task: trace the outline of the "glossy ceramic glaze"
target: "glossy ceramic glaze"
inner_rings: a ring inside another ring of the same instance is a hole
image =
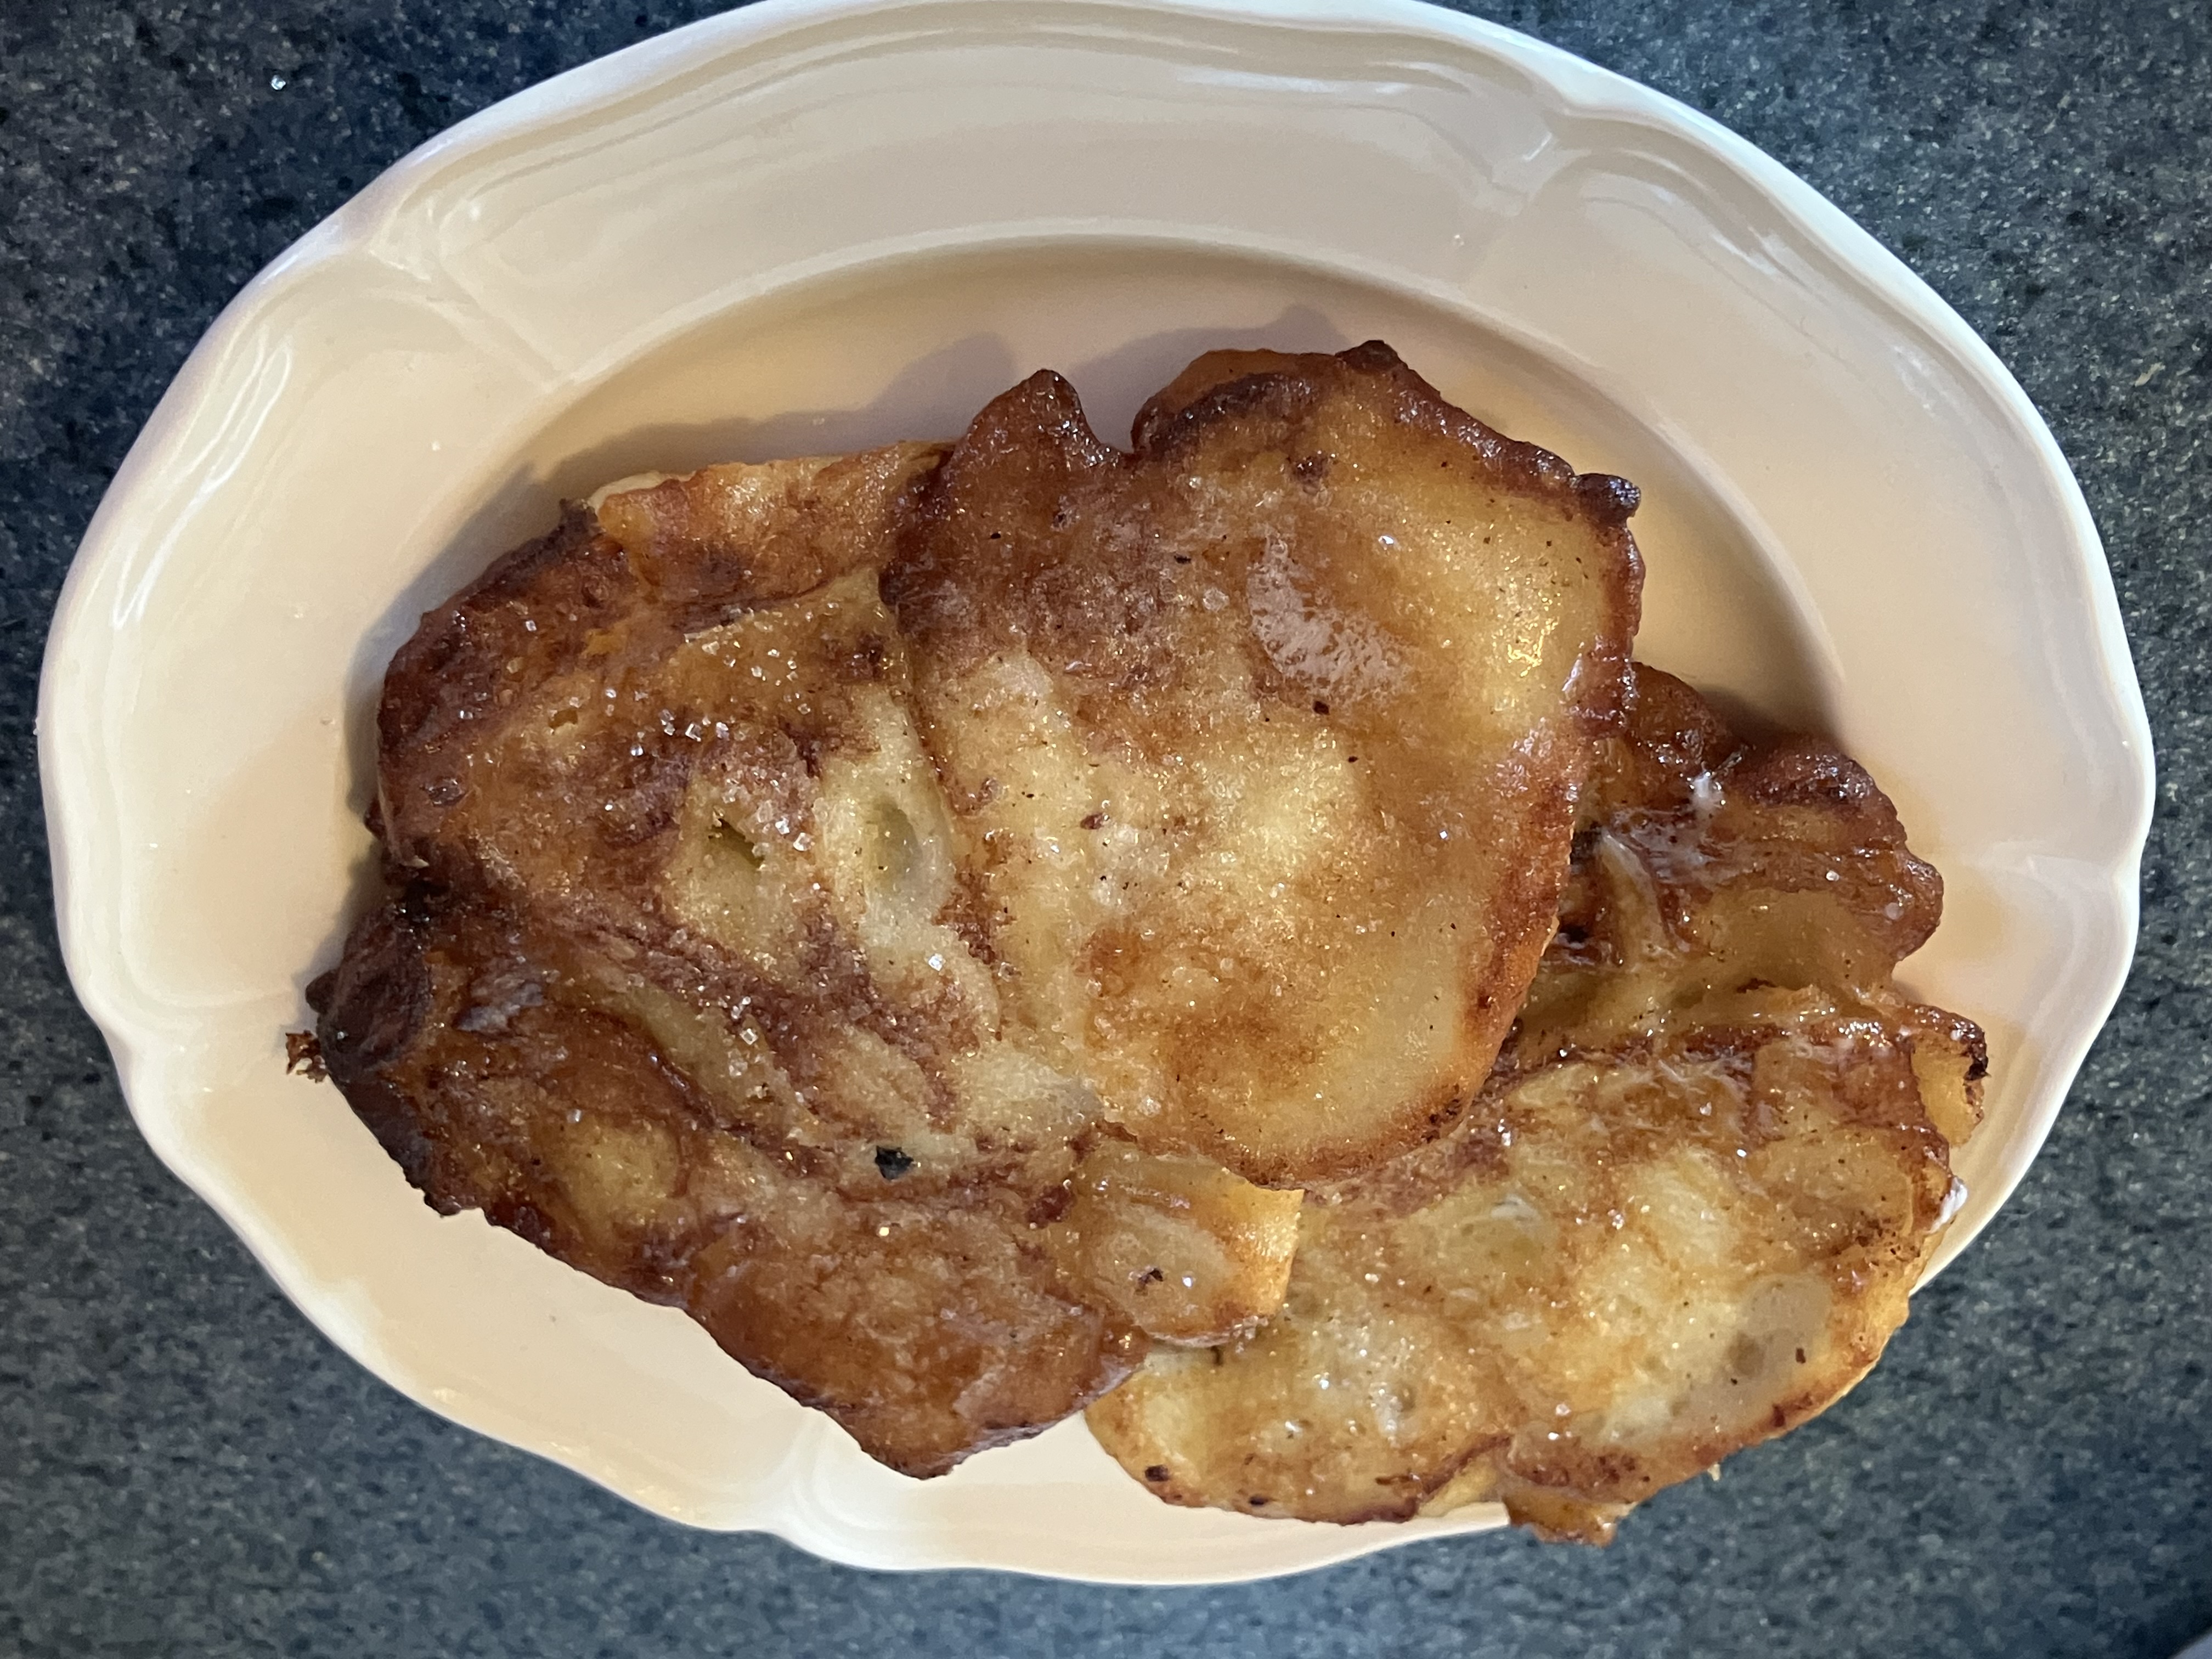
[[[1957,1162],[1972,1193],[1943,1259],[1985,1224],[2033,1155],[2126,970],[2151,786],[2147,726],[2096,535],[2063,460],[2015,383],[1953,313],[1867,236],[1771,161],[1683,107],[1516,34],[1395,0],[1287,0],[1236,8],[1073,0],[933,0],[866,6],[764,1],[565,75],[462,125],[408,158],[256,279],[202,342],[119,472],[73,568],[49,647],[40,732],[64,947],[146,1135],[334,1340],[416,1400],[692,1523],[769,1529],[822,1554],[872,1566],[985,1565],[1107,1580],[1191,1582],[1275,1573],[1501,1518],[1488,1508],[1402,1527],[1338,1528],[1164,1508],[1115,1470],[1076,1422],[922,1484],[880,1470],[831,1425],[744,1374],[682,1316],[599,1286],[475,1218],[434,1218],[330,1090],[283,1073],[282,1048],[366,880],[369,716],[384,662],[419,614],[574,495],[622,473],[951,434],[989,396],[1040,365],[1066,371],[1109,434],[1191,354],[1221,343],[1330,348],[1378,335],[1475,413],[1645,489],[1636,526],[1650,570],[1640,655],[1706,685],[1745,719],[1828,729],[1874,770],[1950,885],[1946,923],[1906,981],[1990,1028],[1995,1062],[1986,1126]]]

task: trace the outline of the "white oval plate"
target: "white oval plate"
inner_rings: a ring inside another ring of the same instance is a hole
[[[474,1218],[435,1218],[332,1091],[283,1074],[281,1034],[305,1021],[300,988],[331,957],[366,874],[369,714],[385,662],[419,614],[575,495],[623,473],[953,434],[985,399],[1039,365],[1068,372],[1109,433],[1197,349],[1227,343],[1329,348],[1381,335],[1454,398],[1515,434],[1641,483],[1650,580],[1641,653],[1773,721],[1827,728],[1871,767],[1950,884],[1946,923],[1908,969],[1914,988],[1989,1027],[1995,1061],[1986,1125],[1957,1162],[1972,1193],[1946,1259],[1986,1223],[2034,1153],[2129,963],[2151,783],[2147,725],[2098,539],[2063,459],[2019,387],[1956,315],[1844,216],[1750,146],[1672,101],[1520,36],[1401,0],[1265,0],[1243,6],[1121,0],[764,1],[564,75],[462,124],[404,161],[250,284],[203,340],[133,449],[83,541],[48,646],[40,731],[63,945],[145,1135],[333,1340],[413,1399],[690,1523],[768,1529],[822,1555],[873,1567],[993,1566],[1098,1580],[1188,1583],[1276,1573],[1501,1519],[1493,1508],[1404,1525],[1342,1528],[1165,1508],[1116,1471],[1076,1421],[923,1484],[873,1466],[835,1427],[740,1371],[686,1318],[598,1285]]]

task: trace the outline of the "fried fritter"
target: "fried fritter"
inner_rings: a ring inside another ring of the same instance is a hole
[[[841,1421],[873,1456],[920,1475],[1080,1409],[1157,1342],[1228,1341],[1280,1305],[1297,1235],[1297,1177],[1431,1133],[1480,1080],[1557,908],[1576,787],[1617,698],[1637,593],[1626,485],[1587,478],[1454,412],[1379,347],[1336,358],[1285,360],[1146,411],[1133,459],[1091,440],[1064,381],[1041,376],[995,403],[959,442],[708,471],[605,493],[426,619],[392,665],[380,710],[378,809],[392,892],[312,993],[329,1073],[437,1209],[476,1209],[610,1283],[686,1307],[737,1358]]]
[[[781,1140],[741,1108],[745,1088],[785,1095],[790,1085],[769,1061],[733,1076],[657,1037],[658,994],[605,959],[593,960],[518,918],[419,887],[368,919],[318,996],[330,1072],[410,1180],[443,1213],[473,1208],[571,1265],[647,1299],[684,1306],[747,1368],[834,1416],[877,1458],[913,1474],[938,1474],[972,1450],[1022,1437],[1076,1410],[1127,1372],[1139,1346],[1134,1322],[1073,1296],[1026,1212],[1038,1194],[1014,1182],[932,1181],[902,1149],[827,1139]]]
[[[908,554],[885,574],[884,592],[913,647],[917,717],[945,784],[975,916],[1024,1020],[1098,1092],[1105,1115],[1144,1148],[1212,1158],[1254,1181],[1285,1187],[1350,1173],[1436,1133],[1481,1086],[1554,925],[1577,786],[1617,706],[1640,593],[1640,568],[1626,526],[1634,489],[1501,436],[1452,407],[1380,343],[1329,357],[1218,353],[1200,360],[1139,416],[1132,454],[1094,437],[1066,381],[1042,373],[988,405],[924,489]]]
[[[1079,1079],[1049,1067],[1000,1016],[999,978],[965,942],[942,792],[907,713],[906,649],[875,588],[914,482],[939,452],[912,445],[840,459],[720,469],[617,495],[511,556],[426,623],[393,662],[382,708],[380,813],[397,894],[357,929],[336,973],[313,989],[329,1072],[434,1206],[484,1213],[611,1284],[687,1307],[734,1357],[838,1419],[881,1461],[921,1475],[1074,1412],[1128,1370],[1142,1339],[1219,1340],[1280,1303],[1298,1201],[1187,1158],[1154,1157],[1092,1128],[1096,1101]]]
[[[1960,1195],[1947,1157],[1973,1127],[1985,1053],[1977,1027],[1899,996],[1890,972],[1936,925],[1941,882],[1907,850],[1893,811],[1863,771],[1831,746],[1806,739],[1741,746],[1686,686],[1639,668],[1626,724],[1592,784],[1557,936],[1491,1084],[1449,1134],[1371,1173],[1309,1193],[1285,1309],[1253,1336],[1209,1352],[1163,1353],[1089,1412],[1097,1437],[1130,1473],[1170,1502],[1338,1522],[1401,1517],[1491,1498],[1543,1533],[1602,1542],[1634,1503],[1825,1409],[1875,1363]]]

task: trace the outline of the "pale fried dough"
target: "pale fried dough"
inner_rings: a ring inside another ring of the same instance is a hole
[[[945,782],[975,916],[1024,1017],[1098,1091],[1106,1116],[1147,1149],[1208,1156],[1255,1181],[1286,1186],[1349,1173],[1436,1133],[1482,1084],[1553,926],[1577,785],[1618,700],[1641,577],[1626,524],[1634,490],[1497,434],[1447,404],[1379,343],[1332,356],[1215,354],[1197,362],[1139,416],[1133,455],[1094,437],[1066,382],[1042,374],[988,405],[926,487],[907,556],[885,575],[885,593],[915,649],[915,708]]]
[[[921,1475],[1079,1409],[1126,1371],[1146,1340],[1214,1344],[1243,1334],[1282,1302],[1305,1170],[1345,1168],[1436,1130],[1480,1082],[1556,910],[1574,791],[1616,699],[1637,597],[1626,485],[1586,477],[1453,411],[1379,347],[1341,357],[1201,366],[1143,416],[1134,459],[1096,444],[1062,382],[1042,376],[997,402],[960,442],[708,471],[609,491],[430,616],[393,661],[380,714],[379,824],[394,890],[313,992],[329,1073],[436,1208],[475,1208],[607,1282],[686,1307],[733,1356],[844,1424],[872,1455]]]
[[[1977,1028],[1898,995],[1890,970],[1936,923],[1941,884],[1906,848],[1893,811],[1863,771],[1830,746],[1805,740],[1742,749],[1686,686],[1641,669],[1628,728],[1594,783],[1560,927],[1497,1076],[1450,1134],[1371,1173],[1309,1194],[1285,1309],[1257,1334],[1213,1351],[1161,1355],[1089,1413],[1098,1437],[1127,1469],[1170,1501],[1339,1522],[1401,1516],[1489,1498],[1546,1533],[1601,1540],[1635,1502],[1824,1409],[1875,1363],[1956,1200],[1947,1152],[1972,1127],[1984,1060]]]

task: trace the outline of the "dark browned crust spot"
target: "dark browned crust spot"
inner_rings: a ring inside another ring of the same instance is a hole
[[[574,664],[592,629],[625,608],[635,586],[619,546],[601,534],[589,509],[572,501],[555,529],[502,556],[454,599],[428,613],[392,659],[379,708],[380,786],[370,823],[404,864],[416,864],[432,841],[444,811],[460,799],[457,744],[481,744],[489,729],[504,718],[497,694],[509,678],[544,678]]]
[[[287,1074],[302,1074],[313,1083],[327,1080],[328,1073],[323,1061],[319,1040],[313,1030],[295,1030],[284,1033]]]

